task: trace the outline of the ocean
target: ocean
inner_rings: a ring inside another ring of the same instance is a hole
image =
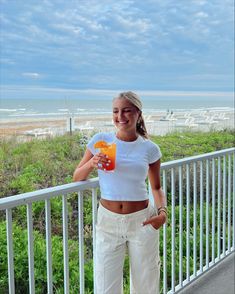
[[[75,116],[90,115],[94,116],[98,115],[111,114],[112,110],[112,97],[98,95],[93,97],[79,95],[76,97],[66,98],[62,97],[58,98],[17,98],[11,98],[5,99],[0,96],[0,120],[10,120],[36,118],[63,117],[71,114]],[[177,112],[203,110],[220,111],[230,112],[234,110],[234,96],[230,93],[210,93],[206,94],[198,93],[176,93],[163,92],[154,96],[154,93],[142,95],[141,96],[143,104],[143,113],[148,115],[164,111],[170,111]]]

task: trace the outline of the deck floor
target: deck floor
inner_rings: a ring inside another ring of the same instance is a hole
[[[234,270],[235,266],[235,252],[233,252],[204,274],[193,282],[177,293],[182,294],[235,294],[235,274]]]

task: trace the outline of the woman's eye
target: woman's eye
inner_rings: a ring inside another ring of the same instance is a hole
[[[125,109],[120,112],[127,113],[131,112],[131,109]],[[117,110],[113,110],[113,114],[118,114],[119,111]]]

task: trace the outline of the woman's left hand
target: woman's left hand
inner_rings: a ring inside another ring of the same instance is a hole
[[[167,218],[166,214],[164,213],[160,213],[159,215],[151,217],[151,218],[146,220],[146,221],[143,222],[143,226],[150,224],[151,225],[157,230],[166,222]]]

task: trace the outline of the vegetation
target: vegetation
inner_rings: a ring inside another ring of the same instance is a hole
[[[34,140],[30,142],[18,143],[16,139],[7,140],[1,139],[0,144],[0,197],[4,197],[17,194],[63,184],[71,182],[74,169],[79,162],[83,154],[85,146],[84,140],[79,133],[72,136],[67,135],[45,140]],[[198,132],[172,133],[160,137],[152,137],[152,140],[160,146],[163,155],[162,162],[194,155],[206,153],[234,146],[234,132],[228,131],[216,131],[208,133]],[[96,171],[91,176],[96,176]]]
[[[19,143],[14,139],[8,140],[2,139],[0,143],[0,197],[5,197],[71,182],[74,169],[80,160],[84,152],[85,146],[84,138],[78,133],[71,136],[67,135],[50,139]],[[163,155],[162,162],[233,147],[234,143],[234,133],[228,130],[206,133],[196,132],[174,133],[152,138],[160,147]],[[27,231],[26,226],[26,208],[22,206],[13,210],[14,227],[13,225],[14,241],[16,293],[28,293]],[[35,283],[37,293],[46,293],[46,259],[45,228],[45,208],[43,202],[37,202],[33,204],[34,225]],[[62,206],[61,197],[57,197],[51,201],[52,211],[52,248],[53,270],[53,285],[55,293],[63,293],[63,267],[62,232],[61,220]],[[70,288],[72,293],[79,291],[78,249],[77,231],[78,227],[77,214],[77,195],[71,194],[68,199],[69,219]],[[93,286],[92,243],[92,230],[91,199],[89,191],[85,191],[84,212],[85,258],[85,275],[86,293],[92,293]],[[0,293],[8,293],[6,239],[5,213],[0,210]],[[126,294],[130,286],[127,284],[129,268],[126,260],[124,277]],[[167,235],[170,240],[170,222],[167,226]],[[168,282],[170,282],[170,264],[168,264]],[[179,206],[176,202],[176,217],[178,217]],[[168,249],[167,255],[171,257],[171,248]],[[176,238],[176,249],[179,245],[178,237]],[[161,240],[160,246],[161,254],[163,249]],[[183,209],[183,219],[187,214]],[[191,250],[193,240],[190,236]],[[97,176],[95,170],[91,176]],[[192,270],[192,258],[189,264]],[[176,269],[178,257],[176,252]],[[182,237],[185,241],[185,230]],[[176,227],[176,235],[179,235],[178,231]],[[183,267],[185,270],[185,258]],[[199,250],[199,244],[196,249]]]

